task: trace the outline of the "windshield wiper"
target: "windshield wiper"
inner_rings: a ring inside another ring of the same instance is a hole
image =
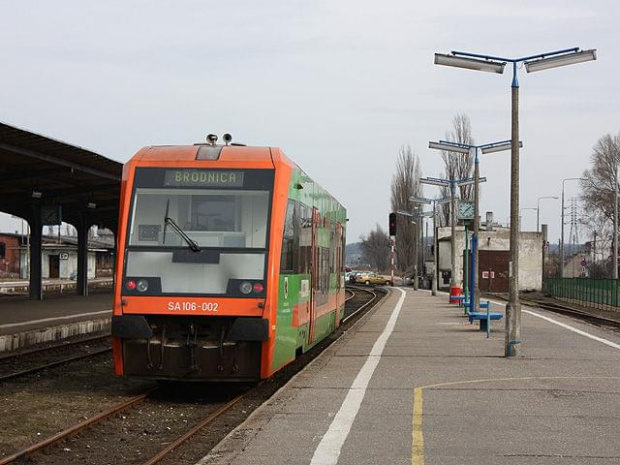
[[[191,250],[195,252],[200,252],[201,250],[200,246],[187,235],[177,224],[174,220],[166,215],[164,220],[165,224],[170,226],[188,245]]]

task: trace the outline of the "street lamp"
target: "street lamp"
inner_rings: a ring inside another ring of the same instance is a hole
[[[433,254],[434,274],[432,282],[432,295],[437,296],[438,270],[438,254],[437,231],[436,218],[438,213],[437,208],[438,204],[450,202],[451,198],[433,199],[418,197],[410,197],[410,201],[421,204],[428,204],[432,203],[433,207],[432,213],[433,223],[433,243],[434,241]]]
[[[537,204],[537,225],[536,232],[540,232],[540,200],[547,199],[553,199],[557,200],[559,198],[556,196],[541,196],[543,197],[538,197]]]
[[[518,114],[519,104],[519,85],[517,77],[518,64],[525,63],[526,72],[534,72],[596,59],[596,50],[588,50],[582,51],[577,47],[540,54],[522,57],[516,59],[470,53],[466,52],[452,51],[450,55],[435,53],[435,64],[502,74],[507,63],[512,63],[513,75],[511,86],[511,124],[512,128],[511,141],[511,203],[510,207],[511,215],[510,241],[509,284],[509,301],[506,307],[506,323],[505,356],[515,356],[519,355],[521,319],[521,308],[519,300],[519,287],[518,283],[519,263],[519,122]]]
[[[474,178],[466,178],[458,180],[454,179],[447,179],[426,177],[428,178],[421,178],[420,182],[424,184],[433,185],[441,187],[450,187],[451,219],[451,277],[450,286],[451,288],[456,286],[456,246],[455,242],[456,228],[456,204],[455,206],[456,195],[455,190],[457,186],[464,186],[474,184]],[[480,178],[478,182],[484,182],[487,178]]]
[[[414,232],[414,265],[413,282],[413,286],[414,290],[418,290],[418,281],[419,259],[419,238],[420,228],[421,224],[419,224],[412,218],[411,223],[416,225]],[[405,216],[413,218],[419,218],[423,216],[423,213],[419,212],[410,212],[399,210],[395,213]],[[415,207],[416,209],[419,207]]]
[[[479,218],[479,185],[480,181],[479,168],[479,154],[494,153],[511,149],[511,141],[507,140],[478,145],[460,143],[440,140],[439,142],[429,141],[429,148],[450,152],[454,152],[473,155],[475,160],[474,167],[474,219],[472,239],[472,285],[470,302],[473,306],[472,311],[477,312],[479,308],[480,298],[478,275],[478,261],[479,257],[478,248],[478,240],[480,223]],[[522,146],[521,141],[518,146]]]

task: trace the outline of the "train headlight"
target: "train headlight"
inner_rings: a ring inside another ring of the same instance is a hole
[[[250,282],[244,281],[246,282],[242,282],[239,287],[241,293],[246,294],[246,295],[251,293],[253,288],[252,284]]]
[[[149,285],[147,280],[142,279],[137,282],[136,288],[138,292],[146,292],[148,289]]]
[[[126,288],[131,291],[135,290],[137,285],[135,280],[128,280],[126,283]]]

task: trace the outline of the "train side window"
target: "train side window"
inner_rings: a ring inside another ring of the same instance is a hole
[[[0,242],[0,259],[5,259],[6,257],[6,245],[4,242]]]
[[[289,200],[287,207],[286,215],[283,234],[281,261],[280,271],[293,273],[298,272],[299,264],[299,232],[300,228],[299,213],[299,205],[294,200]]]
[[[346,230],[342,229],[341,238],[341,255],[342,253],[341,260],[341,272],[345,271],[346,257],[346,236],[345,231]]]
[[[310,274],[312,266],[312,208],[302,204],[299,205],[300,215],[300,225],[299,248],[299,274]]]

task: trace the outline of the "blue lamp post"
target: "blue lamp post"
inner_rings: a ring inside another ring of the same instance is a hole
[[[410,201],[420,204],[432,204],[433,232],[434,243],[433,252],[433,261],[434,269],[432,283],[432,295],[437,296],[438,267],[438,259],[437,229],[436,218],[438,213],[437,208],[438,204],[450,202],[451,198],[433,199],[418,197],[410,197]]]
[[[478,276],[478,240],[480,224],[479,218],[480,214],[479,209],[479,185],[480,181],[479,170],[479,154],[494,153],[511,149],[511,141],[507,140],[479,145],[466,144],[442,140],[438,142],[429,141],[429,148],[450,152],[469,154],[474,157],[474,216],[472,238],[472,276],[471,295],[470,302],[472,306],[472,312],[478,312],[480,301],[480,296]]]
[[[442,187],[450,187],[451,213],[451,287],[456,286],[456,246],[455,242],[456,216],[456,187],[474,184],[475,182],[474,178],[454,179],[433,178],[429,177],[425,178],[421,178],[420,182],[424,184],[434,185]],[[487,178],[480,178],[478,182],[485,182]]]
[[[509,58],[465,52],[452,51],[450,55],[435,53],[434,64],[502,74],[507,63],[511,63],[513,67],[513,75],[511,87],[511,124],[512,128],[511,141],[511,203],[510,207],[511,215],[510,240],[509,286],[509,301],[506,307],[506,324],[505,355],[509,357],[519,355],[521,316],[521,309],[518,292],[519,248],[519,120],[518,116],[519,100],[519,83],[517,77],[518,64],[523,63],[528,73],[589,61],[596,59],[596,50],[581,50],[577,47],[517,58]]]

